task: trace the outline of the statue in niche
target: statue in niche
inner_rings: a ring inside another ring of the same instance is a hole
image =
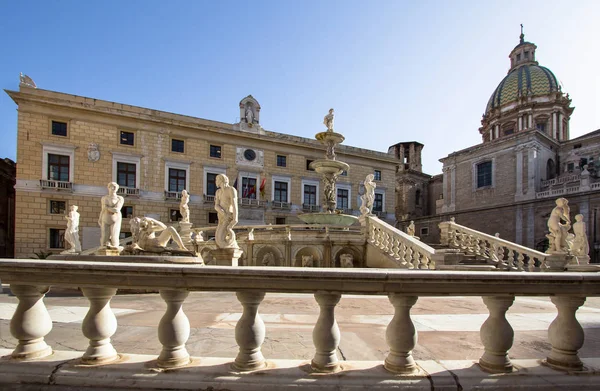
[[[374,174],[368,174],[364,182],[364,186],[365,190],[363,195],[361,197],[361,203],[360,210],[362,216],[370,215],[373,207],[374,199],[376,184],[374,181]]]
[[[411,221],[409,225],[407,226],[406,231],[407,234],[414,237],[415,235],[415,228],[414,221]]]
[[[276,266],[274,256],[272,252],[269,252],[265,253],[262,259],[262,265],[265,266]]]
[[[547,225],[550,232],[547,236],[549,240],[549,248],[546,253],[562,253],[567,252],[568,248],[569,248],[567,239],[568,237],[568,232],[571,227],[570,212],[567,199],[561,197],[555,201],[556,205],[552,211],[548,220]],[[562,223],[563,220],[566,223]]]
[[[70,248],[62,252],[61,254],[68,254],[79,253],[82,251],[79,236],[79,223],[80,215],[77,211],[79,206],[73,205],[70,208],[70,212],[64,217],[67,221],[67,226],[64,237],[65,241],[69,244]]]
[[[22,73],[20,73],[20,85],[29,86],[27,87],[37,88],[36,84],[35,83],[32,79],[32,78]]]
[[[121,209],[124,203],[124,198],[116,193],[118,192],[119,186],[116,182],[111,182],[107,185],[108,195],[101,197],[101,203],[102,209],[99,218],[98,223],[101,228],[101,246],[104,246],[109,249],[115,249],[119,251],[123,249],[119,244],[119,235],[120,233],[122,220]]]
[[[351,254],[341,254],[340,257],[340,266],[343,268],[353,268],[353,255]]]
[[[332,132],[333,132],[334,126],[334,110],[332,107],[330,110],[329,108],[329,112],[324,118],[323,124],[327,127],[327,131]]]
[[[215,195],[215,209],[218,215],[218,223],[215,238],[216,243],[218,248],[239,248],[233,228],[238,222],[238,196],[237,191],[234,187],[230,186],[228,177],[220,173],[216,178],[216,184],[218,188]]]
[[[97,162],[100,158],[100,154],[99,147],[97,143],[90,143],[88,146],[88,151],[87,149],[88,155],[88,161],[93,162]]]
[[[174,252],[180,252],[166,246],[171,239],[177,244],[180,250],[187,255],[191,255],[184,245],[179,234],[174,227],[167,227],[164,223],[149,217],[142,218],[136,217],[130,220],[130,227],[133,239],[131,251],[141,251],[153,253]]]
[[[189,223],[190,215],[189,204],[188,206],[190,197],[188,192],[184,189],[181,194],[180,206],[179,207],[180,213],[182,217],[181,222],[185,223]]]
[[[249,106],[246,107],[245,116],[246,122],[250,125],[252,125],[254,120],[254,114],[252,108]]]
[[[314,259],[313,255],[302,255],[302,267],[313,267],[314,265]]]
[[[583,215],[578,213],[575,217],[576,222],[573,225],[574,239],[571,247],[573,255],[583,257],[589,256],[589,245],[587,237],[586,226],[585,222],[583,220]]]

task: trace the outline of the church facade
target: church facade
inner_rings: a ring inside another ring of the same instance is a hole
[[[419,143],[401,143],[391,147],[389,151],[405,161],[397,175],[397,225],[402,228],[414,220],[418,236],[427,243],[439,243],[438,223],[454,217],[459,224],[521,244],[543,251],[547,245],[547,219],[557,197],[568,198],[572,220],[577,213],[583,214],[587,226],[591,260],[599,262],[598,211],[600,207],[600,129],[574,139],[570,139],[570,119],[574,109],[568,94],[563,92],[554,74],[536,60],[536,44],[526,41],[521,33],[520,42],[510,53],[510,68],[488,100],[479,131],[483,143],[454,152],[440,160],[443,164],[443,174],[434,176],[425,175],[420,168]]]
[[[217,224],[217,215],[213,207],[217,174],[226,174],[237,189],[240,198],[239,225],[266,224],[303,224],[296,215],[321,210],[323,202],[323,188],[320,176],[310,168],[311,161],[324,158],[326,148],[316,140],[265,130],[261,125],[261,106],[255,98],[248,96],[239,102],[239,122],[231,124],[41,89],[28,77],[22,75],[19,91],[6,91],[18,106],[16,193],[15,257],[31,257],[37,252],[59,252],[64,248],[65,214],[71,205],[78,205],[80,216],[80,233],[83,250],[101,245],[98,218],[100,210],[100,197],[106,194],[107,183],[113,181],[120,185],[119,193],[125,197],[123,217],[148,216],[173,225],[180,219],[179,205],[182,189],[190,193],[190,222],[197,228]],[[395,218],[395,174],[398,161],[387,153],[340,145],[336,150],[339,159],[349,164],[350,168],[337,179],[337,208],[345,213],[358,215],[363,182],[368,174],[374,174],[377,185],[374,208],[376,214],[392,223]],[[122,237],[128,235],[129,226],[125,223],[122,227]],[[321,130],[320,120],[315,119],[315,133]]]

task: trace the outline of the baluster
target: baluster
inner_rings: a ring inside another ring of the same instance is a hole
[[[264,357],[261,351],[261,346],[265,338],[265,326],[263,321],[258,312],[258,308],[265,296],[265,292],[243,291],[239,291],[235,293],[243,308],[243,312],[241,317],[237,323],[235,329],[235,338],[240,350],[233,364],[236,369],[243,370],[254,370],[264,368],[266,364]]]
[[[27,360],[45,357],[52,354],[52,348],[45,343],[44,338],[52,329],[52,321],[43,301],[44,296],[49,290],[49,286],[11,285],[10,287],[13,294],[18,298],[19,302],[10,322],[10,331],[12,336],[18,340],[18,343],[11,355],[12,358]]]
[[[514,252],[513,250],[509,248],[508,250],[507,259],[508,266],[508,270],[515,268],[514,261]]]
[[[311,363],[312,369],[319,372],[336,372],[339,368],[339,363],[336,352],[340,341],[340,331],[334,313],[335,307],[341,298],[341,294],[325,292],[316,292],[314,295],[316,300],[320,307],[320,313],[313,332],[313,341],[316,351]]]
[[[158,330],[158,338],[162,345],[162,349],[157,361],[157,366],[165,368],[172,368],[187,365],[190,361],[190,356],[185,346],[190,334],[190,323],[182,308],[183,303],[190,293],[185,290],[160,290],[160,296],[165,301],[167,308],[159,323]]]
[[[535,269],[536,257],[532,255],[528,255],[529,260],[528,263],[528,271],[531,272],[535,271]]]
[[[503,247],[499,247],[497,250],[499,262],[500,262],[499,267],[499,268],[504,269],[509,269],[505,260],[505,248]]]
[[[418,270],[421,269],[421,265],[420,261],[421,255],[419,252],[414,249],[412,249],[412,253],[413,263],[414,269]]]
[[[97,364],[106,363],[117,359],[118,355],[111,343],[111,336],[117,331],[117,321],[115,316],[110,307],[110,301],[117,291],[117,288],[81,288],[83,295],[88,299],[90,306],[88,311],[82,323],[82,331],[85,337],[89,339],[89,345],[82,357],[82,362],[86,364]]]
[[[482,254],[482,247],[480,243],[480,239],[478,237],[474,237],[474,250],[475,254],[480,255]]]
[[[450,229],[450,238],[451,236],[450,242],[455,248],[459,248],[460,244],[459,243],[460,238],[459,237],[459,233],[454,229]]]
[[[520,271],[524,271],[524,256],[521,251],[518,252],[517,261],[517,269]]]
[[[512,364],[508,356],[508,352],[513,343],[514,332],[510,324],[506,319],[505,315],[507,311],[514,302],[514,296],[484,296],[482,298],[489,311],[489,316],[480,328],[480,337],[485,349],[485,351],[479,362],[480,366],[486,370],[496,373],[503,372],[512,372]]]
[[[420,259],[420,269],[423,269],[428,270],[429,268],[429,263],[430,261],[428,257],[423,253],[419,253]]]
[[[389,255],[394,258],[396,257],[397,251],[398,238],[395,237],[395,235],[391,235],[390,233],[390,238]]]
[[[408,264],[408,268],[410,269],[414,269],[413,251],[411,247],[407,245],[405,255],[406,253],[406,259]]]
[[[413,296],[406,296],[396,293],[390,293],[388,297],[395,310],[394,316],[387,327],[386,332],[386,339],[387,343],[390,348],[390,352],[385,360],[384,366],[388,371],[396,373],[411,373],[415,371],[417,367],[412,355],[412,351],[416,345],[418,337],[416,330],[410,316],[410,310],[419,297]]]
[[[394,237],[393,242],[392,254],[391,254],[394,259],[399,260],[399,251],[400,245],[401,243],[399,238],[398,237]]]
[[[548,328],[548,335],[552,348],[545,362],[555,368],[565,370],[583,370],[583,364],[578,355],[578,350],[583,346],[584,340],[584,332],[576,317],[576,312],[579,307],[583,305],[586,299],[585,297],[555,296],[550,298],[557,308],[558,315]]]
[[[399,257],[403,265],[408,265],[408,263],[406,259],[406,248],[407,248],[405,244],[401,243],[400,245],[399,252]]]

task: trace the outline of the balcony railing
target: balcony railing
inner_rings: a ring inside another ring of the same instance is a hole
[[[557,178],[541,181],[541,187],[544,188],[550,186],[558,185],[566,183],[575,182],[577,182],[581,180],[581,175],[579,174],[570,174],[568,175],[564,175],[560,176]]]
[[[313,212],[318,212],[320,211],[320,207],[319,205],[309,204],[302,204],[302,208],[304,211]]]
[[[139,197],[140,193],[140,189],[138,188],[124,187],[119,187],[117,194],[124,196],[130,196]]]
[[[43,189],[49,189],[60,190],[73,191],[73,183],[71,182],[53,180],[49,180],[41,179],[40,182],[40,187]]]
[[[373,212],[377,217],[382,218],[386,217],[387,216],[387,212],[383,211],[373,211]]]
[[[156,389],[206,388],[217,383],[222,389],[297,388],[299,384],[307,385],[306,389],[358,389],[358,385],[379,390],[415,385],[416,381],[424,381],[429,390],[441,371],[451,380],[463,376],[480,389],[509,389],[536,384],[536,390],[544,384],[560,389],[583,389],[580,385],[597,386],[600,376],[592,369],[587,370],[578,354],[584,343],[583,330],[575,314],[589,296],[600,296],[600,275],[596,273],[542,273],[401,271],[386,269],[356,270],[309,268],[218,267],[178,264],[2,259],[0,263],[0,279],[8,284],[19,302],[10,323],[10,331],[16,343],[15,350],[0,350],[13,358],[0,361],[0,384],[54,385],[73,388],[94,386],[99,388]],[[454,295],[481,296],[490,314],[480,330],[483,352],[478,365],[448,373],[440,362],[416,362],[411,355],[417,343],[417,332],[410,313],[420,296],[450,296]],[[309,365],[301,361],[289,361],[283,366],[265,358],[261,349],[267,332],[258,308],[268,292],[313,293],[320,313],[313,330],[314,357]],[[373,378],[374,372],[358,362],[339,362],[338,349],[342,335],[335,316],[335,308],[344,294],[386,295],[394,308],[394,315],[384,332],[389,351],[382,364],[372,363],[367,367],[382,367]],[[186,348],[190,333],[190,322],[184,311],[184,303],[190,291],[234,291],[243,309],[234,331],[239,350],[235,358],[218,360],[208,357],[192,358]],[[110,307],[110,301],[119,288],[158,290],[167,307],[156,329],[162,350],[152,357],[118,353],[110,339],[117,331],[118,319]],[[558,314],[548,329],[548,347],[545,362],[554,372],[536,362],[523,369],[513,365],[514,356],[509,355],[514,333],[505,313],[514,302],[516,296],[550,296]],[[81,327],[90,344],[85,352],[54,352],[44,339],[52,329],[52,318],[44,303],[45,295],[52,286],[80,288],[90,305]],[[423,372],[425,368],[439,368],[437,377]],[[514,371],[518,373],[500,376],[486,374]],[[555,374],[551,382],[544,379]],[[452,389],[461,389],[455,382]]]
[[[204,202],[207,203],[214,203],[215,197],[214,195],[204,195]]]
[[[257,207],[261,206],[264,202],[257,199],[251,198],[239,198],[239,201],[238,201],[240,205],[245,206]]]
[[[272,201],[271,203],[271,207],[275,209],[287,209],[287,210],[291,209],[291,203],[285,202],[276,201]]]
[[[181,198],[181,192],[165,191],[164,194],[165,200],[180,200]]]

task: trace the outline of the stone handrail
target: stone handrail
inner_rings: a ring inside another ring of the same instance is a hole
[[[130,363],[119,363],[120,357],[110,339],[117,331],[117,319],[110,307],[110,301],[119,288],[158,289],[167,307],[157,329],[158,338],[163,347],[156,360],[149,360],[145,365],[151,368],[183,369],[182,377],[206,358],[192,360],[186,348],[190,332],[190,323],[182,308],[190,291],[234,291],[243,308],[242,315],[234,329],[239,352],[232,362],[232,373],[259,370],[264,375],[277,370],[273,363],[268,364],[260,349],[267,330],[257,310],[267,292],[312,293],[321,310],[313,330],[314,356],[309,367],[314,372],[335,372],[346,369],[339,362],[337,351],[341,337],[334,310],[343,294],[387,295],[396,312],[386,329],[386,340],[390,349],[383,365],[389,372],[403,374],[418,373],[419,369],[411,353],[417,342],[417,333],[409,312],[420,296],[445,296],[458,295],[481,296],[489,311],[489,317],[480,329],[484,352],[478,363],[488,372],[511,372],[514,368],[508,354],[513,342],[513,330],[505,315],[517,296],[550,296],[557,309],[557,316],[548,329],[548,338],[551,348],[545,361],[552,368],[574,371],[585,370],[577,352],[584,345],[583,330],[575,315],[588,296],[600,296],[600,274],[568,273],[542,273],[520,274],[501,272],[440,272],[375,269],[366,270],[309,268],[276,269],[267,267],[202,267],[178,264],[69,261],[0,259],[0,279],[9,284],[19,302],[10,324],[11,335],[19,342],[11,354],[13,365],[22,366],[11,375],[28,373],[27,361],[42,361],[53,353],[43,338],[52,330],[52,319],[42,300],[51,286],[78,287],[91,304],[82,324],[83,335],[89,340],[89,347],[74,364],[92,371],[101,370],[98,364],[110,363],[114,370],[125,370]],[[152,377],[158,380],[162,375],[156,370]],[[5,359],[0,365],[0,371],[8,365]],[[391,373],[388,382],[397,378]],[[90,381],[87,376],[78,381]]]
[[[435,269],[435,264],[434,260],[435,250],[417,239],[401,231],[382,220],[373,216],[367,216],[367,227],[368,225],[367,238],[368,242],[399,262],[406,268],[411,269]]]
[[[578,181],[582,178],[580,174],[569,174],[571,175],[566,175],[560,176],[557,178],[541,181],[541,186],[544,187],[567,183],[572,182]]]
[[[531,271],[538,271],[547,269],[546,259],[549,255],[492,235],[486,234],[455,223],[453,220],[439,223],[440,233],[440,244],[459,249],[468,254],[476,255],[485,259],[491,264],[495,265],[500,269],[504,270]]]
[[[40,187],[43,189],[51,189],[64,190],[68,190],[72,191],[73,189],[73,184],[72,182],[53,180],[49,180],[41,179],[40,182]]]

